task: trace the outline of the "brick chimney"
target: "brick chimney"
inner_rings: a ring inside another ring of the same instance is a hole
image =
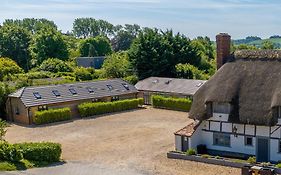
[[[231,37],[231,36],[226,33],[221,33],[216,36],[217,52],[217,70],[226,63],[228,58],[229,58],[230,54]]]

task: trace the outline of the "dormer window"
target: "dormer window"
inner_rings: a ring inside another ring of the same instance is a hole
[[[213,113],[229,114],[231,109],[231,105],[229,103],[221,102],[213,102]]]
[[[33,94],[36,99],[41,99],[42,97],[39,92],[34,92]]]

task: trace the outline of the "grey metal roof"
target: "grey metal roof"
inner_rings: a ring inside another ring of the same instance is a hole
[[[194,95],[199,88],[207,81],[203,80],[185,79],[172,78],[154,77],[153,77],[149,77],[149,78],[139,81],[135,86],[138,90],[143,91],[163,92],[168,93],[175,93],[187,95]]]
[[[112,79],[110,80],[103,80],[87,82],[81,82],[69,84],[54,85],[42,86],[24,87],[9,95],[9,97],[15,97],[20,98],[24,105],[28,107],[54,103],[73,101],[79,100],[99,98],[103,97],[120,95],[134,93],[138,92],[136,88],[132,85],[120,79]],[[36,99],[33,93],[37,93],[37,92],[41,95],[42,99]],[[77,93],[76,95],[72,95],[69,88],[74,88]],[[57,90],[61,96],[56,97],[52,91]],[[95,93],[90,93],[88,89],[89,87],[93,89]],[[128,91],[122,84],[128,84]],[[111,91],[106,85],[111,85],[113,89]]]
[[[100,69],[102,66],[105,59],[105,56],[100,56],[98,57],[77,57],[76,60],[78,66],[84,67],[88,68],[86,67],[92,67],[96,69]]]

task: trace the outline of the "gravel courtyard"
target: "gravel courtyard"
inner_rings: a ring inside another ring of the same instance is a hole
[[[130,174],[136,174],[195,175],[239,174],[241,170],[237,169],[187,161],[167,159],[165,154],[169,151],[174,149],[174,137],[173,133],[188,123],[187,113],[149,108],[106,115],[96,118],[79,119],[74,121],[37,127],[26,127],[13,124],[8,129],[6,140],[13,143],[17,142],[32,141],[51,141],[61,143],[63,148],[63,159],[67,162],[77,162],[87,165],[89,164],[94,165],[90,168],[102,169],[115,172],[119,171],[124,172],[136,172]],[[32,171],[39,171],[35,173],[40,175],[40,170],[33,169]]]

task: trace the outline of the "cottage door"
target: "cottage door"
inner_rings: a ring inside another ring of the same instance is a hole
[[[257,143],[256,148],[257,154],[256,152],[257,156],[257,161],[260,162],[268,162],[269,160],[269,139],[265,138],[257,138]]]
[[[188,137],[184,136],[182,136],[182,151],[185,152],[188,150]]]

